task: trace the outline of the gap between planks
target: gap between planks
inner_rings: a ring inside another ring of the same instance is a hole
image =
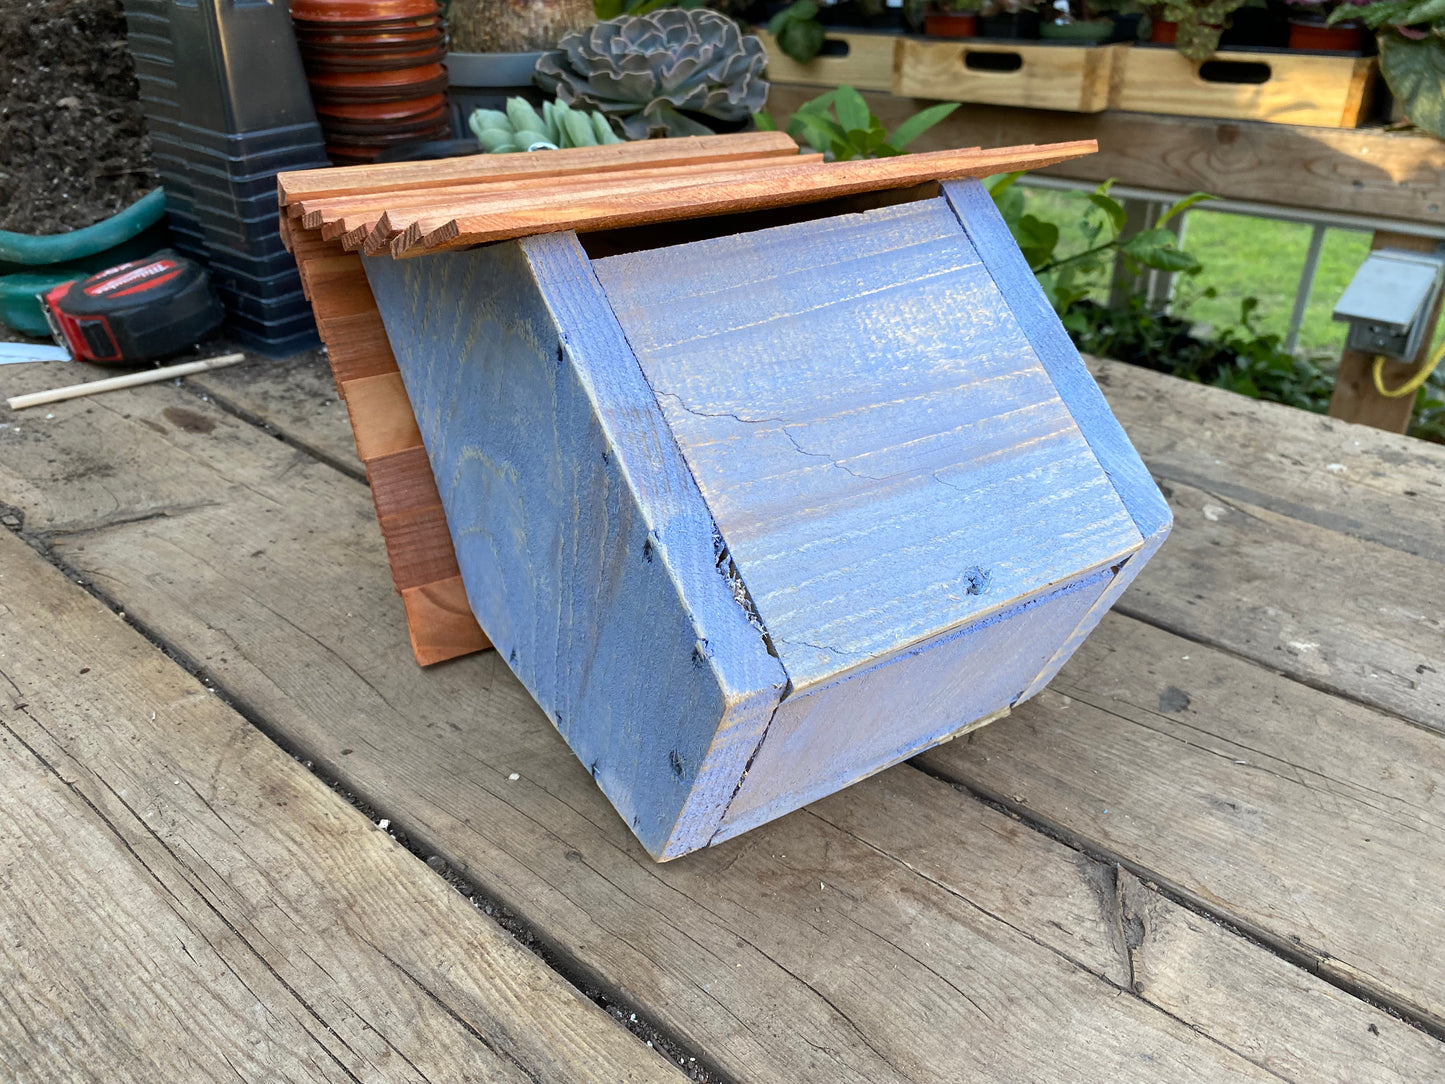
[[[595,802],[589,802],[585,801],[588,797],[587,793],[581,792],[575,793],[575,798],[580,799],[584,799],[584,802],[581,803],[585,805],[590,804],[595,805]],[[165,526],[165,520],[156,520],[156,523],[161,526]],[[848,808],[857,808],[857,806],[854,806],[853,802],[847,802]],[[143,598],[140,598],[139,603],[143,607],[147,605],[144,602]],[[853,795],[854,800],[858,795],[858,793],[852,792],[847,792]],[[747,853],[747,848],[743,848],[743,853]],[[377,679],[377,675],[372,675],[373,679]],[[894,806],[894,815],[896,815],[896,806]],[[653,876],[657,876],[656,872],[652,872]],[[231,687],[231,682],[228,682],[228,687]],[[455,852],[455,848],[451,848],[451,850]],[[448,684],[445,681],[441,684]],[[595,799],[595,795],[591,797]],[[319,505],[318,507],[318,513],[319,511]],[[466,861],[463,858],[462,861]],[[564,864],[564,870],[565,868],[565,862]]]

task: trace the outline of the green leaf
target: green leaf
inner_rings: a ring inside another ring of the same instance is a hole
[[[797,109],[795,114],[826,114],[827,110],[832,106],[837,95],[836,89],[826,92],[801,104]]]
[[[1379,35],[1381,72],[1412,123],[1438,137],[1445,138],[1445,39],[1435,34],[1416,42],[1393,32]]]
[[[1416,4],[1406,15],[1404,21],[1406,25],[1413,24],[1431,22],[1445,18],[1445,0],[1425,0]]]
[[[508,98],[505,107],[506,113],[513,129],[519,132],[523,130],[545,133],[547,129],[546,123],[530,104],[520,97]]]
[[[1159,220],[1158,225],[1163,226],[1175,217],[1183,213],[1193,206],[1201,202],[1216,199],[1212,194],[1201,192],[1195,192],[1173,204]]]
[[[509,131],[505,132],[497,129],[483,129],[476,133],[479,143],[487,153],[504,153],[518,150],[513,141],[513,134]]]
[[[1001,216],[1012,232],[1024,213],[1025,201],[1023,192],[1017,188],[1010,186],[992,194]]]
[[[756,128],[761,131],[777,131],[777,126],[770,114],[764,111],[752,114],[752,119]]]
[[[831,141],[829,149],[835,161],[848,161],[860,156],[851,143],[844,141]]]
[[[814,20],[789,19],[784,24],[776,37],[779,48],[789,57],[803,64],[811,62],[822,48],[825,36],[824,28]]]
[[[1007,191],[1020,177],[1024,175],[1023,171],[994,175],[986,179],[984,185],[997,204],[1003,192]]]
[[[623,0],[593,0],[593,8],[595,17],[599,20],[607,20],[619,17],[624,13]]]
[[[562,125],[565,129],[567,137],[572,146],[596,146],[596,140],[592,124],[585,114],[575,111],[569,111],[563,118]]]
[[[1127,215],[1125,207],[1117,201],[1105,194],[1097,191],[1088,194],[1087,199],[1093,205],[1105,211],[1108,218],[1112,223],[1116,234],[1122,232],[1125,226]]]
[[[837,88],[834,104],[838,121],[845,130],[866,130],[869,125],[870,111],[862,96],[852,86],[842,85]]]
[[[623,141],[615,134],[606,118],[601,112],[594,111],[589,114],[597,143],[603,145],[619,143]]]
[[[1060,231],[1057,225],[1029,214],[1023,214],[1019,219],[1013,232],[1020,249],[1031,268],[1038,268],[1048,263],[1059,240]]]
[[[958,108],[960,103],[953,102],[935,105],[920,111],[899,124],[888,140],[889,144],[900,151],[923,133],[940,122]]]
[[[823,115],[796,113],[789,128],[789,134],[793,134],[795,126],[803,132],[803,140],[818,149],[826,149],[835,143],[848,144],[847,133],[835,121]]]

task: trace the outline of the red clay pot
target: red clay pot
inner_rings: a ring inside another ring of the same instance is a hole
[[[1325,26],[1323,20],[1295,18],[1290,20],[1289,47],[1296,50],[1357,53],[1362,51],[1366,42],[1366,32],[1363,26],[1352,24]]]
[[[1150,42],[1158,44],[1175,44],[1177,40],[1177,22],[1154,19],[1151,23]]]
[[[364,23],[390,22],[412,18],[434,16],[440,13],[436,0],[292,0],[291,13],[293,20],[304,23]]]
[[[976,37],[978,33],[978,19],[975,13],[930,13],[925,14],[925,32],[928,36],[948,38],[961,38]]]

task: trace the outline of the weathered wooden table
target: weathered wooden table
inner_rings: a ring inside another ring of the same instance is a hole
[[[257,363],[176,386],[152,386],[0,418],[0,719],[0,1081],[217,1081],[758,1081],[1430,1081],[1445,1072],[1445,449],[1108,364],[1098,368],[1108,397],[1168,493],[1178,525],[1162,552],[1050,689],[1006,720],[734,841],[665,866],[653,865],[495,653],[417,669],[343,413],[320,363]],[[8,394],[67,382],[60,365],[4,370]]]

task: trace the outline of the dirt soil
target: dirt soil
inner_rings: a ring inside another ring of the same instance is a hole
[[[0,0],[0,229],[33,234],[65,232],[100,221],[135,201],[159,183],[153,172],[119,0]]]

